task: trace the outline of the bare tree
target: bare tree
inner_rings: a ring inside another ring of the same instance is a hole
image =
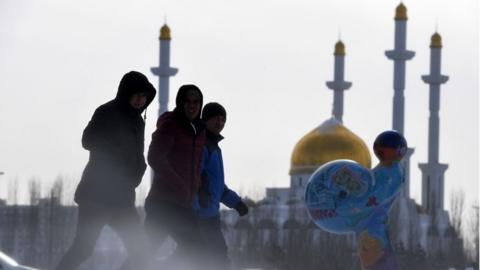
[[[9,181],[8,186],[8,198],[7,200],[9,204],[13,205],[17,205],[18,203],[18,179],[16,178],[14,179]]]
[[[30,206],[33,206],[38,204],[41,197],[41,186],[40,181],[36,178],[35,177],[30,179],[28,184],[29,188],[29,192]]]
[[[53,204],[55,204],[56,203],[58,205],[62,203],[63,199],[64,179],[64,177],[59,175],[60,176],[57,176],[50,190],[50,200],[51,198]]]
[[[31,178],[28,184],[29,188],[30,204],[28,208],[29,212],[26,221],[29,224],[25,224],[27,237],[29,240],[28,246],[24,247],[26,251],[26,263],[30,265],[35,265],[38,261],[38,241],[40,217],[39,212],[39,204],[41,197],[41,188],[40,181],[35,178]]]
[[[462,226],[462,217],[464,209],[465,195],[465,194],[463,190],[453,190],[450,195],[450,209],[451,223],[454,229],[457,234],[457,236],[461,236]]]
[[[18,219],[19,214],[18,203],[18,179],[14,179],[9,181],[8,186],[8,202],[11,206],[7,210],[7,225],[5,229],[6,233],[6,238],[2,244],[2,247],[5,252],[11,255],[15,255],[15,251],[17,231]]]
[[[77,177],[68,176],[63,176],[61,177],[62,181],[62,194],[63,196],[61,201],[62,205],[65,205],[70,206],[74,205],[74,193],[79,180]]]
[[[479,247],[479,208],[478,201],[477,203],[473,205],[471,210],[470,215],[468,222],[468,230],[470,237],[471,235],[469,243],[471,247],[472,256],[474,263],[476,263],[478,269]]]
[[[456,268],[464,268],[466,261],[466,256],[463,239],[463,217],[465,199],[465,195],[463,190],[452,190],[450,197],[450,220],[452,228],[451,233],[448,233],[449,238],[449,251],[443,254],[445,260],[446,266],[452,266]]]
[[[57,251],[63,249],[61,246],[64,241],[62,240],[63,236],[61,232],[64,231],[62,227],[64,226],[63,221],[64,217],[62,214],[63,209],[61,205],[63,194],[64,177],[58,175],[50,189],[50,192],[48,206],[48,219],[47,226],[48,230],[47,247],[48,253],[47,262],[47,266],[51,268],[59,255]]]

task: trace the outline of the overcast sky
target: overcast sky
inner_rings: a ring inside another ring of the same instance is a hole
[[[159,29],[166,19],[172,31],[171,62],[180,72],[171,79],[171,110],[178,86],[187,83],[195,83],[203,90],[206,102],[215,101],[224,104],[229,114],[222,144],[228,185],[242,193],[259,197],[265,187],[289,185],[290,154],[301,137],[330,117],[334,93],[325,86],[325,81],[333,79],[333,50],[340,33],[347,48],[345,78],[354,84],[345,94],[344,124],[371,146],[377,134],[392,127],[393,63],[384,56],[384,51],[393,48],[394,12],[399,0],[370,0],[288,1],[270,0],[216,1],[156,0],[128,1],[0,0],[0,170],[6,173],[0,177],[0,198],[6,198],[8,182],[16,178],[24,184],[32,177],[39,177],[45,190],[58,174],[70,179],[70,189],[74,189],[88,158],[88,152],[81,148],[81,135],[95,108],[115,96],[118,83],[123,74],[131,70],[143,71],[157,88],[159,80],[149,72],[150,67],[158,65]],[[411,161],[411,196],[421,201],[421,174],[417,164],[427,162],[428,114],[428,86],[419,78],[429,72],[429,43],[436,26],[443,39],[442,73],[451,77],[441,88],[440,129],[440,162],[450,164],[445,176],[446,203],[452,189],[461,189],[466,192],[468,205],[478,198],[478,145],[479,10],[477,0],[405,0],[408,11],[407,48],[416,52],[415,58],[407,62],[405,132],[409,145],[416,149]],[[155,125],[158,102],[149,107],[146,131],[146,149]],[[144,179],[144,187],[148,182],[148,173]]]

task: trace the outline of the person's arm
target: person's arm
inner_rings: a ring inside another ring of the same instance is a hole
[[[241,216],[245,216],[248,212],[248,208],[245,203],[241,200],[240,196],[235,192],[231,190],[225,185],[224,186],[223,192],[221,198],[221,202],[225,205],[230,208],[234,208],[239,214]]]
[[[111,147],[107,146],[111,143],[108,141],[107,120],[107,114],[103,108],[97,108],[87,126],[83,131],[82,140],[82,146],[87,150],[91,151],[96,150],[108,149]]]
[[[157,129],[152,135],[152,140],[149,148],[147,157],[148,163],[151,166],[155,173],[158,173],[162,175],[167,179],[172,182],[181,183],[181,178],[174,169],[168,158],[168,154],[172,151],[175,144],[175,136],[172,129],[172,125],[167,123],[163,123],[158,125]]]
[[[122,150],[116,143],[116,142],[112,137],[114,131],[110,130],[108,124],[110,116],[109,115],[109,111],[102,107],[97,108],[87,126],[83,131],[82,140],[82,145],[85,149],[95,153],[106,157],[120,166],[123,166],[125,162],[123,159]]]
[[[133,161],[127,161],[127,165],[130,164],[132,165],[128,167],[129,168],[131,168],[128,170],[132,177],[133,180],[134,178],[134,184],[136,188],[141,182],[147,166],[143,152],[144,151],[142,151],[137,154],[137,160]],[[127,167],[126,165],[125,167],[126,169]]]
[[[135,156],[134,160],[129,159],[128,163],[132,163],[133,167],[132,168],[134,173],[134,177],[136,177],[138,181],[137,185],[141,183],[140,182],[145,172],[147,167],[145,158],[144,153],[144,141],[145,125],[143,119],[140,118],[137,123],[138,127],[139,127],[137,131],[136,138],[137,147],[136,148]]]
[[[200,187],[198,193],[198,198],[199,204],[202,208],[206,208],[208,207],[208,203],[211,195],[208,189],[208,177],[207,164],[209,160],[209,152],[207,148],[208,147],[204,147],[202,154],[202,158],[200,164],[201,180]]]

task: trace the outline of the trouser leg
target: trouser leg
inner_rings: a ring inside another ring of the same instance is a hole
[[[194,269],[198,268],[201,250],[200,246],[201,242],[200,236],[198,230],[197,222],[192,210],[175,205],[169,202],[165,202],[157,202],[146,208],[147,214],[146,221],[146,225],[151,224],[148,226],[156,226],[157,230],[165,233],[171,236],[177,244],[177,248],[174,255],[182,261],[187,267]]]
[[[214,269],[223,270],[230,269],[230,262],[228,256],[228,248],[226,244],[225,239],[221,230],[221,226],[220,217],[213,217],[215,218],[201,219],[199,221],[199,228],[203,243],[204,248],[204,252],[205,258],[202,260],[204,269]]]
[[[161,221],[157,218],[152,215],[147,214],[144,223],[144,227],[145,233],[147,237],[147,241],[149,245],[150,253],[155,254],[155,253],[158,249],[164,242],[168,236],[168,235],[164,229],[161,225]]]
[[[130,208],[115,210],[109,223],[109,224],[122,240],[128,254],[128,257],[120,269],[123,270],[145,270],[149,264],[149,261],[151,257],[149,251],[146,236],[137,211],[134,207]]]
[[[105,220],[99,209],[93,205],[80,205],[78,209],[78,216],[76,234],[72,244],[55,269],[58,270],[74,270],[90,256],[94,249],[96,242],[105,223]]]

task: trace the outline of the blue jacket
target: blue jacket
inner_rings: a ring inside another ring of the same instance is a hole
[[[200,169],[201,167],[202,179],[202,188],[208,193],[208,203],[206,207],[201,207],[197,195],[193,203],[193,208],[199,218],[210,218],[219,216],[220,202],[230,208],[234,208],[237,203],[241,201],[241,198],[235,192],[231,190],[225,185],[224,176],[224,172],[222,154],[218,144],[223,138],[221,135],[215,135],[207,132],[207,141],[203,150],[203,154]]]

